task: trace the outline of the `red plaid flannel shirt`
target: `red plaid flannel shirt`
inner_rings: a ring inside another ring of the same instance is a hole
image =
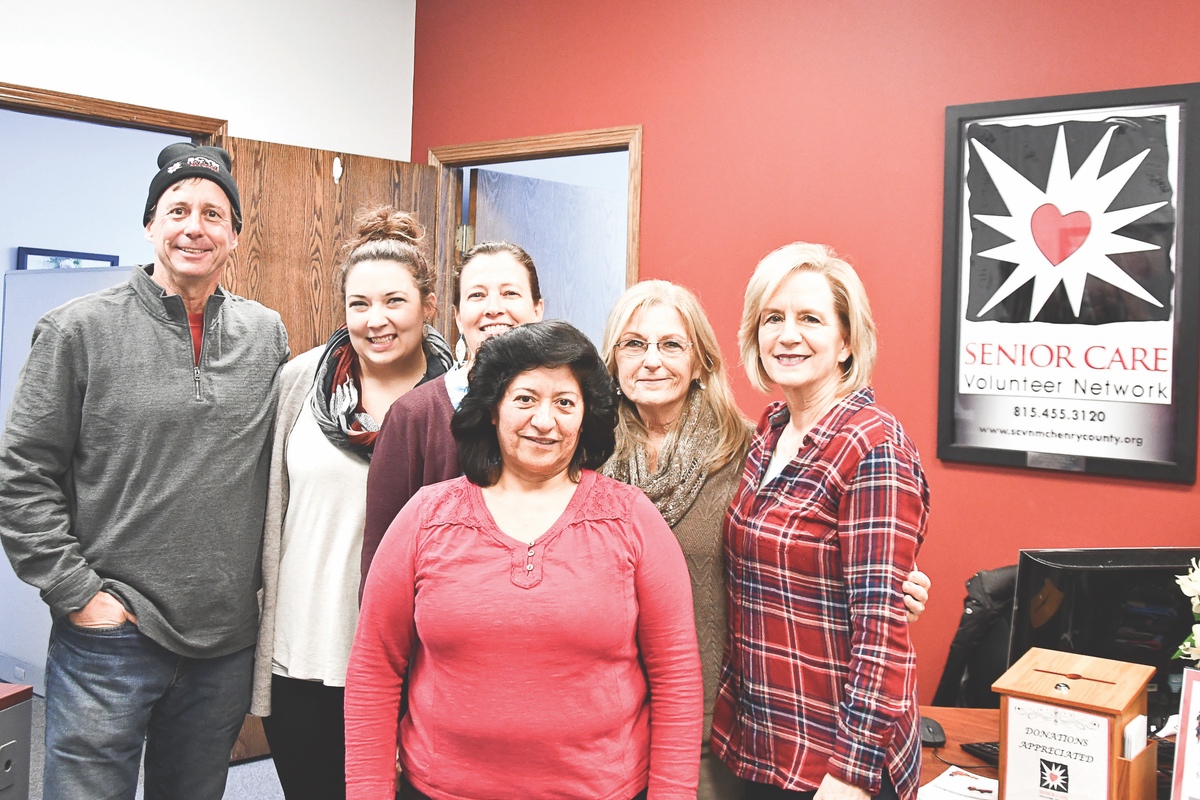
[[[880,791],[882,771],[886,766],[901,798],[915,798],[919,778],[920,756],[914,651],[910,640],[901,584],[914,565],[928,517],[929,491],[915,446],[895,418],[874,404],[873,391],[865,388],[843,399],[808,433],[797,456],[763,488],[759,483],[790,414],[782,402],[769,405],[758,427],[738,491],[725,518],[726,577],[729,596],[729,638],[719,684],[711,747],[742,778],[791,790],[814,790],[827,772],[874,795]]]

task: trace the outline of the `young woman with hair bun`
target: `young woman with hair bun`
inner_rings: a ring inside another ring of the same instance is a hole
[[[334,332],[326,344],[299,355],[282,369],[264,536],[262,613],[257,650],[252,712],[262,717],[285,797],[345,798],[343,701],[346,669],[358,615],[358,599],[368,470],[380,424],[394,401],[410,390],[445,373],[452,359],[448,344],[428,323],[435,313],[434,271],[419,248],[423,230],[412,216],[386,206],[359,211],[351,239],[344,246],[333,278],[345,310],[345,325]]]

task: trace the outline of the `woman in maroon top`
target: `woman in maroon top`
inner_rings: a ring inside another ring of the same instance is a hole
[[[930,497],[916,448],[894,417],[875,404],[869,382],[876,355],[875,331],[866,294],[853,268],[824,246],[796,242],[769,254],[758,266],[749,283],[739,338],[747,371],[756,388],[781,387],[786,401],[768,406],[756,431],[741,483],[725,521],[730,632],[714,716],[711,747],[737,775],[747,780],[746,797],[852,800],[916,798],[920,762],[914,654],[901,589],[924,536]]]
[[[420,489],[388,529],[367,582],[347,679],[347,777],[349,798],[392,798],[396,749],[403,767],[401,797],[494,800],[534,798],[695,799],[704,701],[687,568],[676,539],[651,502],[637,489],[594,472],[614,451],[614,391],[604,363],[587,337],[564,321],[527,324],[486,344],[477,356],[470,388],[452,422],[466,476]],[[396,734],[401,688],[407,688],[408,706]]]
[[[380,429],[368,478],[366,518],[360,570],[364,581],[382,537],[399,511],[421,487],[462,475],[449,423],[452,415],[467,392],[467,377],[475,355],[485,340],[519,325],[541,320],[544,307],[537,274],[532,258],[519,246],[506,242],[486,242],[469,249],[455,272],[453,282],[455,321],[460,334],[457,350],[458,363],[442,377],[433,380],[400,398],[387,414]]]

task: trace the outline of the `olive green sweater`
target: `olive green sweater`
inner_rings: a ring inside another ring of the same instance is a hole
[[[739,458],[708,475],[695,501],[673,529],[683,551],[691,581],[696,627],[701,659],[705,700],[704,740],[708,741],[716,695],[717,681],[727,634],[727,612],[724,582],[724,562],[722,529],[723,519],[741,478],[744,462]]]

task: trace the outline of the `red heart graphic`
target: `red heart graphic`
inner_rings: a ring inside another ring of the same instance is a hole
[[[1054,204],[1047,203],[1036,209],[1031,217],[1031,226],[1034,242],[1052,265],[1057,266],[1081,247],[1090,233],[1091,223],[1089,215],[1083,211],[1076,211],[1064,216]]]

